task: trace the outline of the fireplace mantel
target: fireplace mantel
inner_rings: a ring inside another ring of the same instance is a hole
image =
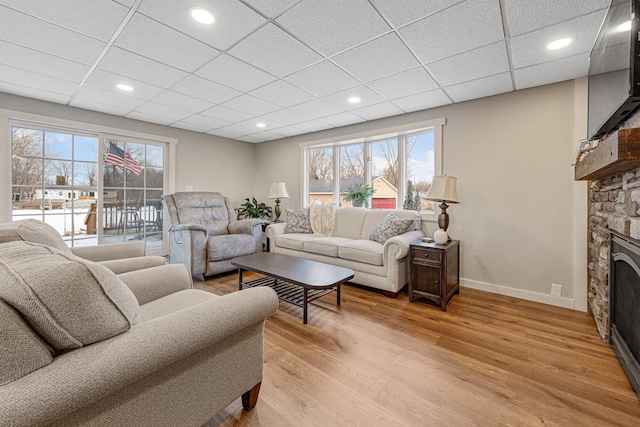
[[[632,128],[630,129],[622,129],[612,133],[603,139],[597,148],[580,162],[575,165],[574,172],[574,180],[598,180],[611,175],[623,172],[640,167],[640,128]]]

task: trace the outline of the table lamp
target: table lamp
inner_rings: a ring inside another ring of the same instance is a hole
[[[276,204],[274,208],[274,212],[276,216],[275,218],[275,222],[280,222],[280,216],[281,212],[280,203],[281,202],[280,198],[290,198],[287,192],[286,187],[284,182],[271,182],[268,198],[271,199],[275,199]]]
[[[444,176],[434,176],[430,189],[425,199],[435,201],[441,201],[440,206],[441,212],[438,217],[438,224],[439,228],[434,234],[434,239],[436,243],[443,244],[447,242],[450,238],[446,231],[449,224],[449,214],[445,211],[449,207],[447,203],[459,203],[457,192],[457,177],[442,175]]]

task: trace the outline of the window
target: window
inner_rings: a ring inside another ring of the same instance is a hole
[[[342,206],[350,206],[352,202],[344,200],[344,195],[353,184],[366,184],[372,186],[374,190],[369,206],[375,209],[391,209],[402,208],[415,209],[427,215],[434,213],[434,204],[424,198],[428,192],[434,175],[440,173],[439,148],[441,126],[433,126],[411,131],[364,138],[336,143],[329,146],[304,146],[307,183],[303,184],[307,192],[306,200],[310,203],[315,199],[325,202],[333,201]],[[335,163],[339,165],[338,170],[334,170]],[[337,183],[331,178],[337,175]]]

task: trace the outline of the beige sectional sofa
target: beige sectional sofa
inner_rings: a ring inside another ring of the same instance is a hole
[[[314,233],[285,233],[286,223],[278,223],[268,226],[266,230],[270,251],[277,253],[323,262],[352,269],[356,273],[352,282],[383,290],[386,296],[395,296],[404,287],[408,280],[408,256],[410,243],[423,237],[419,213],[413,211],[405,210],[369,209],[346,207],[336,209],[335,228],[331,236]],[[416,220],[411,230],[389,239],[383,244],[370,240],[370,233],[390,212],[401,218],[411,218]]]

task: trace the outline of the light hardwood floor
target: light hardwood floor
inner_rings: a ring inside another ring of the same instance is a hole
[[[281,301],[279,311],[266,322],[264,377],[257,406],[250,413],[244,412],[238,399],[205,426],[261,426],[265,427],[304,426],[542,426],[640,426],[640,403],[627,381],[610,347],[601,341],[592,318],[588,314],[464,288],[450,301],[446,312],[421,300],[409,304],[406,292],[391,300],[374,291],[343,285],[342,306],[336,307],[334,294],[309,305],[309,324],[303,326],[300,308]],[[195,287],[221,295],[237,291],[237,274],[230,274],[195,283]]]

